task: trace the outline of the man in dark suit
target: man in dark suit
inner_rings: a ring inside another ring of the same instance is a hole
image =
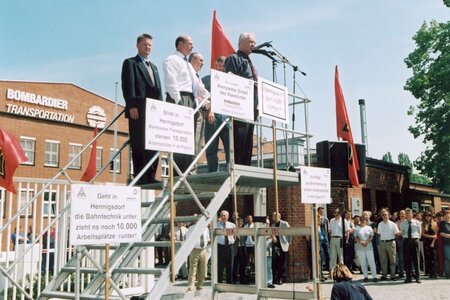
[[[145,149],[145,120],[146,98],[149,98],[162,100],[162,94],[159,74],[156,66],[149,61],[149,55],[151,51],[153,40],[152,36],[144,33],[138,37],[136,46],[138,51],[136,56],[124,60],[122,68],[122,90],[126,105],[125,117],[129,119],[129,133],[131,145],[134,174],[136,177],[157,152]],[[157,159],[143,175],[136,184],[145,184],[158,182],[155,178],[159,160]]]

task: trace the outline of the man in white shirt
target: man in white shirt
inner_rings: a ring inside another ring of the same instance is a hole
[[[188,287],[188,291],[192,291],[194,288],[194,283],[197,290],[201,290],[203,287],[203,283],[205,279],[206,275],[206,262],[207,264],[206,255],[206,250],[207,246],[210,242],[209,228],[205,228],[200,238],[196,243],[189,257],[189,266]],[[188,239],[192,233],[195,226],[193,225],[189,227],[186,236]]]
[[[334,213],[334,218],[330,220],[331,241],[330,242],[330,271],[336,264],[336,260],[338,259],[340,264],[344,264],[343,249],[343,244],[345,236],[344,237],[343,230],[342,219],[340,215],[340,210],[335,208]],[[349,230],[348,224],[345,224],[345,233]]]
[[[219,235],[216,239],[218,246],[218,262],[217,266],[218,274],[218,283],[222,283],[223,279],[223,272],[225,269],[226,277],[226,283],[231,285],[232,281],[233,252],[233,245],[235,240],[235,236]],[[235,224],[228,221],[229,217],[228,211],[224,210],[220,212],[220,219],[217,223],[216,228],[235,228]]]
[[[396,279],[395,275],[396,267],[396,244],[395,239],[399,234],[399,230],[396,224],[389,219],[389,213],[387,209],[382,209],[380,212],[383,221],[378,224],[377,232],[380,238],[380,242],[378,246],[381,267],[382,273],[380,280],[387,280],[388,264],[390,269],[390,276],[391,280],[395,281]]]
[[[176,52],[165,59],[163,63],[164,81],[166,93],[166,102],[174,103],[180,105],[186,106],[195,109],[198,101],[200,103],[209,97],[209,93],[205,88],[202,82],[196,75],[196,73],[193,67],[188,61],[188,56],[192,53],[193,47],[193,42],[190,36],[186,35],[182,35],[177,38],[175,43],[176,47]],[[185,172],[194,159],[193,155],[179,154],[174,154],[174,160],[182,172]],[[196,114],[194,117],[194,131],[197,119]]]

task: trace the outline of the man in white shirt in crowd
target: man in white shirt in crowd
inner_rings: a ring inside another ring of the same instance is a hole
[[[334,211],[334,215],[335,217],[330,220],[331,241],[330,242],[330,271],[336,265],[336,261],[338,258],[340,264],[344,264],[343,249],[343,243],[345,238],[343,231],[343,224],[339,209],[337,207]],[[348,225],[345,223],[345,231],[346,233],[349,229]]]
[[[216,239],[218,246],[218,251],[217,249],[218,257],[217,262],[218,278],[218,283],[222,283],[223,279],[223,272],[225,269],[225,279],[227,284],[231,284],[232,282],[233,251],[233,245],[235,241],[235,237],[230,235],[231,236],[223,235],[219,235]],[[228,211],[224,210],[220,212],[220,218],[216,226],[218,228],[229,228],[231,229],[236,227],[235,224],[228,221],[229,217]]]
[[[389,211],[386,209],[382,209],[380,213],[382,217],[382,221],[378,224],[377,233],[379,234],[379,238],[380,242],[378,246],[381,267],[382,273],[380,280],[387,280],[388,266],[389,263],[390,275],[391,280],[396,281],[395,271],[396,273],[396,244],[395,239],[399,234],[399,230],[396,224],[389,219]]]

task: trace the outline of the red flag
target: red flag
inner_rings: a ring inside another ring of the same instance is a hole
[[[16,169],[21,163],[28,160],[19,142],[12,134],[5,130],[0,128],[0,186],[4,187],[7,190],[15,194],[17,193],[13,182],[13,176]]]
[[[80,180],[83,181],[90,182],[92,178],[94,178],[96,174],[96,154],[97,144],[97,140],[95,140],[92,145],[91,154],[90,159],[88,165],[84,174]],[[94,139],[97,135],[97,127],[95,127],[94,132]]]
[[[353,186],[358,187],[359,185],[358,177],[357,173],[359,169],[359,165],[355,146],[348,116],[344,96],[340,84],[339,79],[338,66],[336,66],[335,71],[335,87],[336,109],[337,133],[338,138],[347,141],[349,146],[348,168],[350,181]]]
[[[235,51],[229,39],[223,30],[216,17],[216,12],[215,9],[213,13],[212,31],[212,35],[211,58],[211,68],[214,68],[215,63],[216,59],[220,56],[228,56],[235,52]]]

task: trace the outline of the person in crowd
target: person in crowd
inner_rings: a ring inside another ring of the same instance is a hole
[[[207,104],[203,102],[209,98],[209,93],[206,89],[201,81],[197,76],[192,64],[188,63],[188,58],[193,49],[193,42],[191,37],[187,35],[180,35],[175,42],[176,52],[165,59],[163,63],[164,79],[165,89],[167,93],[166,98],[166,102],[173,103],[195,109],[201,103]],[[193,155],[175,153],[174,159],[181,172],[185,172],[194,159]],[[198,114],[194,114],[194,132],[196,128]]]
[[[206,150],[206,156],[207,160],[208,172],[215,172],[219,171],[218,157],[219,141],[219,137],[221,141],[225,152],[226,163],[228,164],[230,162],[229,137],[229,124],[227,124],[214,139]],[[214,114],[210,109],[207,120],[205,123],[204,133],[205,137],[205,143],[207,143],[225,120],[227,119],[227,116],[215,113]],[[225,56],[220,56],[216,59],[214,68],[219,71],[224,71]],[[206,89],[210,92],[211,90],[211,75],[208,75],[202,78],[202,82],[204,83]]]
[[[156,249],[158,260],[158,264],[166,265],[170,262],[171,258],[169,252],[169,248],[167,247],[157,247]],[[155,238],[156,241],[169,241],[170,239],[170,228],[169,224],[162,224],[158,229],[158,231]]]
[[[53,224],[49,229],[49,230],[45,232],[42,238],[42,246],[43,250],[42,251],[41,274],[45,274],[48,267],[48,269],[50,274],[53,274],[54,270],[55,262],[54,260],[55,254],[54,252],[56,239],[56,228]]]
[[[153,44],[153,39],[151,35],[144,33],[137,38],[137,46],[138,54],[134,57],[125,59],[123,63],[121,76],[123,97],[125,101],[125,117],[128,119],[130,142],[132,152],[133,170],[135,176],[138,175],[148,162],[156,155],[156,151],[145,149],[145,130],[146,126],[145,122],[146,102],[146,98],[162,100],[162,92],[159,74],[156,65],[149,61],[149,57]],[[155,161],[140,178],[136,184],[158,183],[159,181],[155,178],[159,160],[157,158]]]
[[[24,244],[28,242],[28,238],[26,233],[23,231],[23,227],[21,224],[17,229],[17,226],[11,236],[11,241],[13,246],[13,250],[15,250],[16,245],[19,244]]]
[[[268,236],[266,242],[267,251],[266,266],[266,283],[268,288],[275,288],[275,286],[273,283],[272,262],[272,257],[273,241],[276,240],[275,236]],[[270,227],[270,225],[271,227],[269,215],[268,217],[267,215],[265,227]]]
[[[440,234],[442,237],[443,244],[444,260],[444,266],[445,278],[450,279],[450,210],[446,210],[445,212],[444,219],[440,224]]]
[[[289,249],[289,245],[291,241],[291,236],[279,235],[273,238],[272,243],[272,263],[273,283],[280,285],[285,281],[287,256]],[[273,211],[272,218],[272,227],[286,228],[290,227],[289,223],[281,219],[281,214]]]
[[[414,270],[416,281],[417,283],[421,283],[419,268],[419,239],[421,235],[421,226],[420,222],[413,218],[413,211],[409,208],[405,209],[406,220],[401,223],[401,233],[404,238],[404,254],[405,266],[406,278],[405,283],[409,283],[412,281],[411,276],[411,269],[412,263],[414,266]]]
[[[254,260],[254,248],[255,244],[253,235],[248,235],[250,236],[246,236],[245,247],[246,245],[246,257],[247,255],[246,263],[247,267],[254,265],[255,261]],[[246,223],[243,228],[254,228],[253,217],[252,215],[247,215],[246,219]]]
[[[246,242],[247,236],[237,236],[235,240],[234,247],[234,255],[233,268],[232,279],[234,283],[247,284],[248,280],[245,273],[247,262]],[[244,225],[243,219],[239,217],[237,221],[237,227],[243,229]]]
[[[176,225],[174,229],[175,237],[176,242],[177,241],[182,242],[186,240],[186,236],[188,229],[185,224],[187,223],[181,222],[177,224]],[[188,277],[188,270],[187,263],[185,260],[182,265],[179,271],[178,278],[185,279],[189,278]]]
[[[230,72],[234,74],[254,81],[254,99],[253,108],[255,121],[258,115],[258,95],[257,86],[258,76],[255,68],[249,56],[256,45],[255,35],[252,33],[243,33],[239,35],[238,47],[238,51],[227,58],[225,62],[225,72]],[[234,160],[236,164],[247,165],[251,165],[251,161],[253,148],[253,137],[254,125],[244,122],[238,121],[234,121],[233,124],[234,148]]]
[[[352,281],[353,276],[349,269],[345,265],[340,263],[333,267],[331,271],[331,276],[334,281],[333,287],[331,293],[331,300],[372,300],[372,298],[364,286],[356,282]]]
[[[231,235],[221,235],[216,238],[218,246],[218,261],[217,265],[218,275],[218,283],[223,283],[223,275],[225,270],[225,279],[227,284],[232,284],[233,250],[233,245],[235,241],[235,237]],[[228,221],[229,217],[228,211],[224,210],[220,212],[220,218],[216,226],[218,228],[236,228],[235,224]]]
[[[353,222],[352,215],[351,211],[348,210],[344,213],[346,226],[348,229],[346,235],[346,243],[344,251],[344,262],[351,272],[353,271],[353,262],[355,254],[355,248],[354,239],[353,235],[355,226]]]
[[[444,214],[441,210],[435,214],[435,217],[438,228],[436,244],[436,247],[438,263],[438,275],[442,277],[444,276],[444,260],[443,243],[443,239],[441,235],[440,236],[440,231],[441,225],[444,219]]]
[[[375,261],[377,268],[377,273],[381,273],[381,267],[379,255],[378,250],[379,240],[379,236],[377,233],[377,228],[378,224],[374,221],[377,219],[376,216],[373,216],[371,211],[364,211],[363,214],[367,217],[368,223],[372,228],[374,232],[374,237],[372,241],[373,248]]]
[[[322,251],[323,251],[324,259],[323,258],[324,269],[329,271],[330,270],[329,265],[330,267],[330,249],[328,233],[329,233],[329,222],[328,218],[324,215],[324,208],[322,207],[318,207],[317,211],[320,219],[319,220],[319,224],[321,231],[322,237],[320,245],[319,245]]]
[[[327,234],[325,231],[324,233],[320,223],[322,217],[318,214],[316,215],[317,219],[318,229],[317,233],[318,239],[319,251],[319,276],[321,281],[325,281],[326,280],[325,276],[323,272],[324,267],[324,263],[325,257],[324,252],[321,246],[323,244],[323,240]],[[308,249],[311,249],[310,241],[308,236],[304,237],[307,239],[308,243]],[[312,279],[312,265],[310,266],[311,272],[311,273],[310,275]],[[312,260],[312,253],[311,251],[311,255],[307,256]]]
[[[424,249],[423,238],[422,235],[419,239],[419,266],[421,271],[424,271],[425,269],[425,262]],[[424,220],[423,214],[422,212],[418,212],[413,215],[413,218],[419,221],[422,226],[423,218]]]
[[[210,113],[213,121],[214,115],[210,109],[210,101],[208,100],[197,113],[197,121],[195,127],[195,155],[198,155],[202,148],[203,144],[204,133],[205,121],[205,117],[207,120]],[[193,79],[198,82],[198,86],[203,86],[203,89],[206,89],[203,82],[200,78],[199,72],[200,72],[204,64],[204,60],[202,54],[196,52],[192,52],[189,56],[188,60],[194,69],[196,78]],[[197,104],[200,105],[200,103]]]
[[[396,243],[397,257],[396,255],[397,263],[397,270],[399,278],[404,278],[404,248],[403,236],[400,234],[396,236]],[[397,227],[401,233],[401,223],[405,221],[406,219],[406,215],[404,210],[400,210],[398,214],[398,219],[396,222]]]
[[[431,211],[427,211],[425,214],[425,217],[422,223],[422,235],[425,254],[425,275],[428,275],[431,280],[437,278],[437,273],[436,275],[437,267],[437,258],[436,251],[437,243],[436,245],[437,233],[438,229],[435,221],[433,220]]]
[[[337,259],[339,263],[344,263],[343,250],[343,244],[345,236],[344,237],[342,219],[340,213],[340,211],[337,207],[334,211],[334,217],[330,221],[331,240],[330,245],[330,268],[333,268],[336,264]],[[344,222],[345,232],[348,232],[349,228],[346,222]]]
[[[362,217],[361,215],[361,220],[360,224],[356,226],[354,234],[355,240],[355,248],[357,255],[357,257],[360,263],[361,270],[364,276],[364,282],[368,282],[368,266],[369,264],[372,277],[373,281],[376,282],[378,281],[377,276],[377,271],[374,257],[372,241],[374,234],[372,227],[367,224],[367,218],[364,214]]]
[[[210,232],[209,228],[205,228],[202,234],[195,244],[194,247],[189,256],[189,264],[188,287],[188,291],[194,290],[194,284],[197,290],[201,290],[203,288],[203,284],[206,277],[206,272],[207,268],[206,263],[207,263],[206,256],[206,248],[210,241]],[[194,226],[190,226],[186,234],[186,238],[189,239],[193,231]]]
[[[382,275],[380,280],[387,280],[388,267],[390,271],[390,276],[391,280],[396,281],[395,271],[396,273],[396,236],[398,236],[400,232],[396,224],[389,219],[389,212],[387,209],[383,209],[380,211],[382,218],[382,222],[378,223],[377,233],[379,234],[380,242],[378,248],[379,252]]]

